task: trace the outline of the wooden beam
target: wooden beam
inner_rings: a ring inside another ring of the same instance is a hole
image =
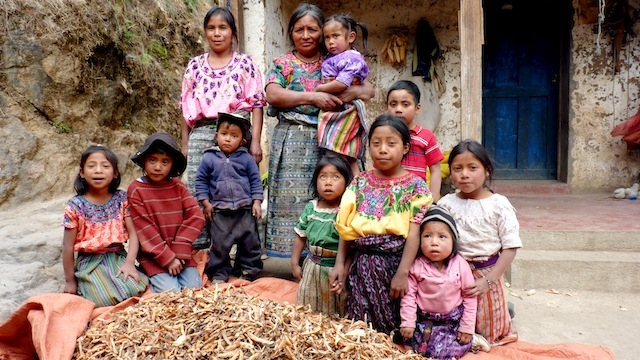
[[[244,52],[244,46],[243,35],[244,31],[243,20],[243,0],[225,0],[225,6],[231,13],[235,18],[238,35],[238,51]]]
[[[459,24],[461,55],[461,133],[462,139],[470,138],[482,142],[482,47],[484,40],[482,0],[460,0]]]

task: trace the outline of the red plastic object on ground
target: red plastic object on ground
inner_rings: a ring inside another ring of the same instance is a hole
[[[624,122],[616,126],[611,132],[611,136],[623,136],[622,140],[626,142],[628,150],[636,149],[640,149],[640,110],[636,114],[632,116]]]

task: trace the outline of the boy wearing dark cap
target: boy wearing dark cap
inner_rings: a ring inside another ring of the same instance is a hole
[[[254,280],[263,269],[261,257],[262,252],[256,220],[261,218],[261,203],[263,199],[263,191],[262,182],[258,167],[253,157],[245,146],[250,143],[250,122],[241,116],[219,112],[216,137],[216,145],[204,151],[203,157],[195,178],[196,197],[203,207],[205,218],[211,222],[210,232],[212,241],[210,251],[210,257],[205,272],[213,283],[226,282],[230,276],[234,274],[250,281]],[[237,251],[233,269],[231,265],[230,250],[237,243]]]
[[[195,199],[178,177],[186,168],[186,159],[178,147],[177,143],[169,134],[158,132],[148,137],[140,150],[132,157],[132,161],[143,169],[143,176],[132,182],[128,189],[128,194],[132,217],[140,243],[139,263],[149,278],[153,292],[178,291],[187,288],[198,288],[202,286],[202,280],[196,268],[196,263],[192,256],[192,243],[203,229],[205,222],[204,216]]]

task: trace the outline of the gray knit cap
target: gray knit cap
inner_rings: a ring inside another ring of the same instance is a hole
[[[458,241],[459,236],[454,218],[447,210],[434,204],[428,210],[421,224],[421,229],[424,224],[430,221],[439,221],[445,223],[450,229],[454,242]]]

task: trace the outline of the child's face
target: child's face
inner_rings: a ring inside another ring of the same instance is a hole
[[[224,122],[220,126],[217,130],[216,137],[217,142],[220,149],[226,154],[230,154],[237,150],[240,146],[246,143],[246,141],[243,137],[242,129],[237,125]]]
[[[451,166],[450,171],[453,184],[460,190],[464,197],[471,198],[476,198],[484,190],[483,186],[488,173],[480,161],[470,151],[466,151],[459,154],[451,161]]]
[[[230,49],[232,44],[233,36],[231,27],[221,14],[216,14],[218,15],[211,16],[205,28],[205,33],[209,46],[214,53],[223,53]]]
[[[95,190],[100,190],[107,189],[111,183],[118,175],[114,168],[112,163],[110,162],[102,151],[98,151],[89,155],[86,160],[83,167],[80,170],[80,176],[84,178],[89,186],[90,189]]]
[[[173,158],[167,154],[154,153],[146,155],[144,163],[144,169],[146,173],[147,180],[152,184],[158,184],[162,183],[166,181],[171,171],[173,164]]]
[[[346,188],[346,180],[342,174],[338,170],[333,164],[326,164],[321,170],[318,175],[316,186],[317,188],[318,195],[326,201],[330,203],[340,199]]]
[[[387,109],[389,114],[397,116],[403,119],[407,125],[411,128],[415,117],[420,111],[420,104],[416,104],[413,95],[409,91],[402,89],[398,90],[394,90],[389,93],[387,105]]]
[[[339,21],[331,21],[324,25],[323,30],[325,45],[328,51],[333,55],[341,53],[352,48],[351,44],[355,41],[356,33],[347,31]]]
[[[421,252],[440,269],[442,268],[445,259],[451,254],[453,247],[453,239],[451,235],[449,227],[444,223],[440,221],[430,221],[425,224],[421,233]]]
[[[374,129],[371,135],[369,145],[371,158],[383,176],[394,177],[403,169],[401,163],[404,155],[409,151],[409,144],[403,144],[401,135],[392,127],[388,125],[383,125]]]

